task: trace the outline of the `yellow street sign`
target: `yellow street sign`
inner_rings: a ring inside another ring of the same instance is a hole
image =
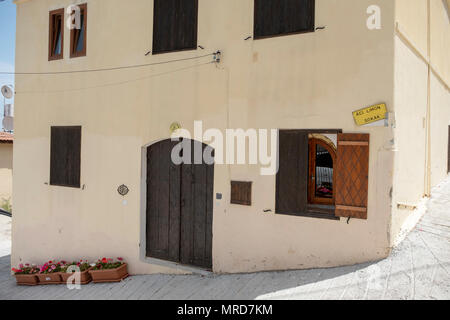
[[[374,105],[357,111],[353,112],[353,116],[357,125],[360,126],[375,122],[381,120],[386,119],[387,109],[386,104],[382,104]]]

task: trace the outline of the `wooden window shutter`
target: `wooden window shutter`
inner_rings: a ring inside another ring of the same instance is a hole
[[[306,211],[307,207],[308,158],[308,133],[295,131],[279,131],[279,169],[276,178],[276,214],[283,214],[297,215]]]
[[[252,182],[231,181],[231,204],[235,204],[251,206],[252,192]]]
[[[336,196],[335,200],[336,212],[336,216],[363,219],[367,219],[368,193],[369,150],[370,134],[338,134],[338,145],[336,167],[335,173],[336,179]]]
[[[254,0],[254,35],[255,39],[270,37],[279,35],[306,32],[313,32],[315,23],[315,0],[284,0],[280,1],[270,0]]]
[[[50,185],[62,186],[67,187],[80,188],[80,175],[81,153],[81,126],[74,126],[72,127],[51,127],[51,134],[50,179]]]
[[[154,0],[154,15],[153,38],[153,54],[193,49],[197,49],[198,9],[198,0]]]

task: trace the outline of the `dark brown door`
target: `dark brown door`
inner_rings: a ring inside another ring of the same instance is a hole
[[[150,146],[147,151],[147,256],[199,267],[212,268],[212,228],[214,165],[207,165],[206,163],[194,164],[194,151],[196,146],[203,151],[209,147],[198,142],[190,141],[192,156],[191,164],[175,165],[171,159],[172,148],[179,143],[166,140]]]

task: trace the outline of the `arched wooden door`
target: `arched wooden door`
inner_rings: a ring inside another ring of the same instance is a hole
[[[147,256],[208,269],[212,268],[212,230],[213,206],[214,165],[200,164],[194,164],[194,156],[190,164],[175,165],[171,159],[172,149],[180,142],[173,142],[169,139],[150,146],[147,150],[147,179],[146,246]],[[195,144],[203,151],[211,147],[189,139],[193,156]]]

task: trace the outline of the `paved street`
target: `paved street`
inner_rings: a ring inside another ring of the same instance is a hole
[[[50,286],[22,287],[16,286],[14,278],[10,276],[9,236],[10,218],[0,217],[0,299],[450,299],[450,179],[434,190],[425,215],[417,226],[395,250],[389,258],[375,263],[328,269],[317,269],[311,270],[233,275],[207,276],[206,277],[194,275],[184,276],[160,275],[138,276],[131,277],[118,284],[100,284],[83,286],[81,290],[69,290],[64,286]]]

